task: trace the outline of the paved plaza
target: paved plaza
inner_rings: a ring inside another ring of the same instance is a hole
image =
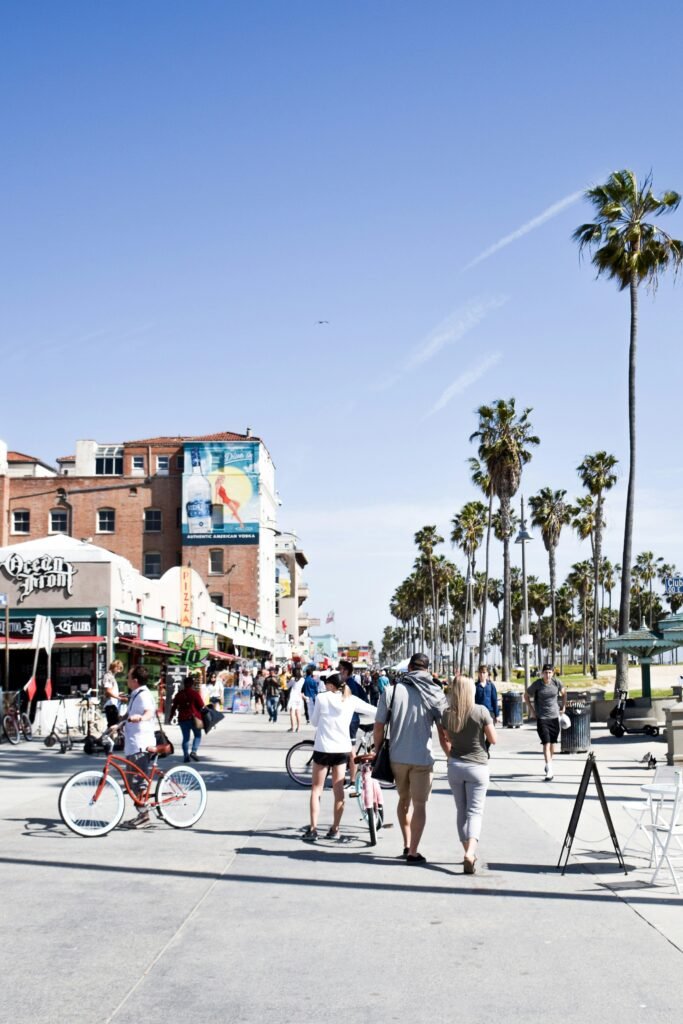
[[[683,901],[668,882],[650,888],[645,856],[628,855],[628,878],[617,867],[592,785],[579,825],[570,868],[564,877],[555,869],[585,759],[584,755],[558,756],[555,781],[546,784],[535,730],[502,730],[494,759],[477,875],[464,877],[443,759],[439,761],[422,850],[430,863],[411,867],[396,858],[402,848],[398,826],[385,830],[373,850],[354,801],[348,802],[342,829],[345,841],[303,845],[299,830],[307,821],[307,792],[288,781],[283,760],[292,737],[283,723],[273,727],[261,716],[232,717],[204,741],[200,766],[209,790],[208,810],[196,828],[183,833],[160,823],[140,833],[117,830],[103,839],[80,839],[66,830],[56,812],[59,788],[68,775],[98,759],[48,750],[38,741],[16,748],[3,744],[0,751],[5,1004],[17,1024],[62,1020],[95,1024],[169,1021],[293,1024],[323,1021],[433,1022],[452,1019],[532,1021],[565,1014],[610,1024],[617,1021],[670,1022],[683,997]],[[652,776],[638,761],[649,750],[664,762],[665,743],[643,737],[611,738],[604,728],[594,728],[592,741],[619,836],[629,831],[622,803],[640,800],[640,786]],[[325,795],[321,824],[331,821],[330,795]],[[395,793],[387,795],[388,821],[394,821]]]

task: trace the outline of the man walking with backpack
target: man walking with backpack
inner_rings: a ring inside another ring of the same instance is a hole
[[[433,771],[432,738],[433,726],[439,722],[447,703],[442,687],[434,683],[429,670],[429,659],[424,653],[416,653],[411,657],[406,674],[398,678],[394,686],[386,688],[380,696],[373,736],[375,750],[378,750],[384,735],[384,727],[389,719],[390,759],[399,797],[398,817],[403,839],[403,857],[409,865],[425,863],[425,857],[417,851],[426,824],[426,806],[431,792]]]
[[[494,726],[497,724],[498,714],[498,696],[495,684],[490,680],[489,675],[488,668],[484,663],[478,666],[477,679],[475,686],[475,704],[486,707],[492,717]],[[490,756],[489,752],[490,744],[488,740],[485,740],[486,753]]]

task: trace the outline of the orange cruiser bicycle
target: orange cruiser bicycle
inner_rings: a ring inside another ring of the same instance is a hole
[[[164,771],[157,766],[158,759],[168,755],[172,749],[169,744],[162,743],[146,749],[151,761],[147,773],[136,763],[116,754],[111,754],[107,757],[102,770],[92,769],[76,773],[62,787],[58,802],[60,817],[70,830],[82,837],[99,837],[107,834],[120,823],[124,813],[126,791],[138,810],[156,811],[157,816],[175,828],[190,828],[201,818],[206,807],[207,796],[205,783],[197,771],[186,765],[179,765]]]

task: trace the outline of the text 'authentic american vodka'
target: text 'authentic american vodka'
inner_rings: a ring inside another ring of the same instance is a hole
[[[205,534],[210,533],[212,525],[211,517],[212,511],[212,495],[211,484],[202,471],[202,465],[199,449],[191,448],[191,455],[192,472],[187,482],[186,489],[186,507],[188,530],[188,534]]]

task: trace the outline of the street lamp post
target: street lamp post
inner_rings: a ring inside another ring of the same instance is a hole
[[[525,549],[526,543],[533,539],[527,530],[524,512],[524,500],[522,496],[521,501],[521,516],[520,529],[514,543],[521,545],[522,553],[522,576],[523,598],[523,634],[519,639],[523,647],[524,667],[524,683],[526,692],[530,684],[530,658],[529,651],[532,640],[529,630],[528,595]]]

